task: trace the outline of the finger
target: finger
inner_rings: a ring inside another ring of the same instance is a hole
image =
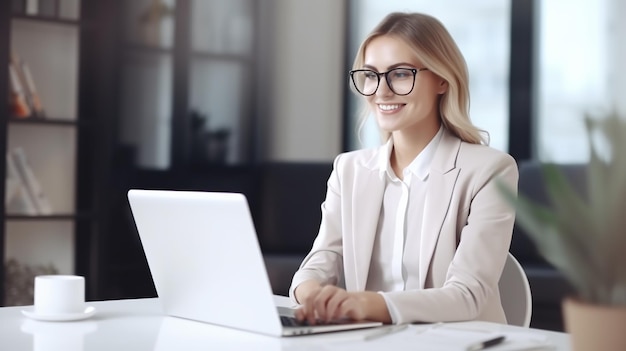
[[[294,317],[298,320],[300,321],[306,318],[306,313],[304,308],[302,307],[295,309],[294,313]]]
[[[304,304],[303,319],[306,319],[310,325],[314,325],[319,317],[318,308],[319,305],[324,303],[327,298],[328,293],[324,287],[321,287],[310,294],[306,300]]]
[[[351,296],[349,298],[345,299],[339,307],[338,311],[342,318],[346,318],[354,320],[363,320],[365,317],[365,307],[361,305],[359,301],[355,297]]]
[[[327,307],[328,301],[340,290],[334,286],[329,285],[324,287],[317,296],[314,302],[314,309],[316,313],[316,317],[322,320],[326,320],[327,316]]]
[[[300,320],[307,320],[308,324],[313,324],[315,320],[315,301],[319,292],[317,290],[315,294],[311,294],[305,303],[302,309],[302,319]]]
[[[303,320],[308,319],[309,316],[314,315],[314,302],[316,297],[322,289],[318,288],[309,293],[307,297],[302,303],[300,308],[298,309],[296,317],[297,318],[302,321]]]
[[[345,298],[339,305],[335,314],[337,319],[345,318],[348,319],[353,319],[350,317],[351,311],[351,307],[352,303],[350,298]]]
[[[341,316],[341,312],[340,307],[343,302],[348,298],[347,292],[340,290],[331,297],[328,301],[326,306],[326,310],[325,321],[328,322],[339,319]]]

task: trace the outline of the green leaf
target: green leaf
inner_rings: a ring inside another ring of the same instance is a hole
[[[561,172],[556,164],[545,164],[542,168],[543,180],[551,206],[542,205],[514,192],[503,184],[498,184],[499,189],[507,201],[516,207],[516,222],[525,229],[530,238],[536,245],[541,255],[563,273],[582,299],[589,302],[607,305],[626,305],[626,127],[626,123],[615,112],[602,119],[593,119],[587,116],[585,120],[590,148],[590,159],[587,170],[586,198],[582,197],[572,186]]]
[[[557,219],[562,234],[569,236],[568,240],[576,249],[582,255],[581,259],[590,262],[594,267],[598,264],[593,256],[590,252],[586,242],[591,230],[591,221],[589,207],[583,200],[576,190],[572,187],[567,179],[555,164],[546,164],[542,167],[545,186],[547,192]]]
[[[626,248],[625,230],[626,226],[626,217],[624,212],[626,208],[626,151],[626,124],[614,113],[605,118],[593,120],[589,117],[586,118],[588,135],[591,147],[591,157],[589,169],[589,188],[591,203],[591,209],[596,235],[595,241],[592,245],[596,256],[600,258],[603,265],[598,268],[598,273],[605,277],[598,289],[605,288],[607,296],[611,296],[614,285],[626,283],[626,273],[623,268],[624,264],[624,248]],[[600,156],[600,151],[592,141],[594,132],[598,132],[605,140],[610,147],[609,155]]]

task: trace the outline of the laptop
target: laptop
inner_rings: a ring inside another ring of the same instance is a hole
[[[282,325],[293,324],[293,310],[276,306],[274,297],[246,197],[238,193],[226,193],[133,189],[128,191],[128,199],[157,293],[166,315],[204,322],[274,336],[289,336],[375,327],[383,324],[378,322],[354,322],[326,325]]]

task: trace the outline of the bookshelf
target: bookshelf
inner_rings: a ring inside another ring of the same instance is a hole
[[[103,186],[98,184],[97,167],[106,167],[103,148],[108,129],[102,123],[111,109],[104,108],[110,101],[107,88],[112,68],[104,63],[112,57],[105,52],[110,48],[106,30],[100,30],[113,11],[107,1],[51,0],[46,2],[13,0],[0,2],[0,66],[8,67],[16,62],[16,57],[27,66],[43,111],[33,108],[31,96],[25,95],[30,114],[16,114],[15,100],[0,104],[0,150],[9,155],[19,149],[38,185],[49,208],[39,206],[33,211],[25,211],[22,203],[4,200],[0,209],[0,298],[0,305],[32,304],[32,298],[25,291],[11,291],[11,284],[31,279],[33,274],[55,273],[84,275],[87,280],[87,297],[92,298],[96,292],[97,280],[97,250],[93,249],[97,236],[98,217],[96,199]],[[0,74],[0,92],[7,96],[15,88],[9,74]],[[5,178],[0,193],[3,197],[13,189],[6,180],[10,173],[9,162],[0,162]],[[29,84],[22,80],[22,89]],[[22,178],[22,190],[27,187]]]
[[[0,209],[0,263],[19,256],[42,264],[55,263],[60,272],[80,274],[86,277],[88,299],[117,298],[147,296],[151,281],[125,196],[129,187],[161,187],[213,190],[254,190],[256,175],[250,170],[254,164],[259,131],[255,129],[256,44],[259,4],[254,0],[48,0],[55,3],[75,2],[80,4],[79,14],[73,18],[13,11],[13,5],[27,0],[0,1],[0,65],[8,66],[14,42],[23,43],[15,49],[30,68],[45,111],[45,118],[26,118],[14,116],[4,98],[0,103],[0,150],[6,152],[19,146],[23,149],[54,211],[48,214],[7,213],[5,203]],[[159,34],[148,31],[138,21],[147,8],[158,2],[174,8],[158,26]],[[7,70],[0,70],[0,92],[8,96],[9,78]],[[0,301],[4,301],[6,271],[0,267]],[[209,119],[197,129],[192,122],[198,116]],[[0,161],[0,171],[7,173],[6,164]],[[0,186],[0,195],[4,197],[5,186]],[[219,147],[209,146],[218,141]]]
[[[68,19],[48,14],[39,15],[31,10],[30,14],[16,6],[9,13],[7,32],[2,32],[5,41],[2,52],[9,53],[11,66],[29,70],[29,78],[21,74],[19,83],[23,96],[28,96],[27,113],[18,117],[11,103],[8,109],[1,111],[5,131],[3,135],[3,148],[8,159],[16,160],[15,155],[19,151],[29,173],[28,182],[21,171],[18,182],[18,198],[3,201],[2,234],[3,268],[12,264],[13,268],[3,272],[1,305],[13,305],[28,304],[31,297],[26,293],[13,289],[16,282],[32,279],[32,274],[52,273],[75,274],[79,271],[76,266],[76,200],[77,154],[80,116],[78,103],[80,46],[81,34],[83,30],[78,7]],[[23,204],[11,205],[17,201],[25,201],[33,187],[33,182],[42,190],[29,205],[36,204],[35,208],[25,208]],[[38,113],[37,106],[32,104],[30,93],[40,99],[43,110]],[[5,174],[9,177],[9,171],[5,168]],[[46,206],[40,206],[43,198]],[[8,85],[13,89],[12,80]]]

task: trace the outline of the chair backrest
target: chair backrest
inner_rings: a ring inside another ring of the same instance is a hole
[[[525,327],[529,327],[532,313],[532,296],[528,279],[523,268],[513,255],[509,253],[502,275],[499,281],[499,286],[501,301],[507,320],[508,324]]]

